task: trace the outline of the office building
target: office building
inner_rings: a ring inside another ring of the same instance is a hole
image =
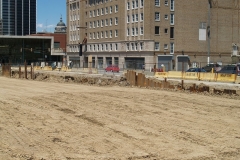
[[[0,35],[26,35],[35,34],[36,32],[36,0],[0,0]]]
[[[78,60],[83,67],[89,67],[104,68],[110,64],[114,64],[124,68],[128,68],[141,69],[143,66],[147,69],[155,67],[159,68],[162,62],[171,62],[170,69],[180,69],[178,62],[184,61],[189,66],[195,66],[200,63],[203,65],[210,62],[226,63],[231,61],[232,54],[238,56],[238,47],[240,39],[239,31],[240,23],[240,1],[236,0],[196,0],[192,1],[186,0],[88,0],[84,1],[78,0],[67,0],[67,44],[68,48],[67,50],[68,58]],[[79,57],[78,50],[78,44],[82,42],[86,33],[88,38],[87,47],[87,52],[83,52],[83,56]]]

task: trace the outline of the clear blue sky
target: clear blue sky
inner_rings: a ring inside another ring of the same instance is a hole
[[[54,32],[54,29],[57,24],[60,20],[61,15],[62,15],[62,19],[65,24],[67,25],[66,22],[66,0],[37,0],[37,32],[47,31],[48,32]]]

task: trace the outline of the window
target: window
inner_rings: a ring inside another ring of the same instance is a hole
[[[107,52],[108,48],[108,44],[105,44],[105,49]]]
[[[134,43],[131,43],[131,50],[132,50],[136,49],[134,47]]]
[[[118,5],[115,5],[115,12],[118,12]]]
[[[104,20],[101,20],[101,27],[105,26],[104,25]]]
[[[132,9],[136,8],[135,7],[135,1],[132,1]]]
[[[93,10],[93,17],[95,17],[96,12],[97,11]]]
[[[168,16],[169,15],[165,14],[165,20],[168,20]]]
[[[141,0],[141,7],[145,6],[144,5],[144,0]]]
[[[99,32],[97,32],[97,39],[99,39]]]
[[[110,18],[110,22],[109,25],[112,26],[112,18]]]
[[[160,50],[160,46],[159,42],[155,42],[155,51],[159,51]]]
[[[140,50],[143,50],[143,42],[140,42]]]
[[[99,14],[100,10],[98,8],[97,10],[97,16],[99,16]]]
[[[138,8],[138,0],[136,0],[135,4],[135,8]]]
[[[101,32],[101,38],[103,38],[104,37],[103,32],[102,30]]]
[[[138,14],[136,14],[135,17],[135,21],[138,22]]]
[[[115,37],[118,37],[118,30],[115,30]]]
[[[89,45],[89,49],[91,52],[92,48],[92,45]]]
[[[174,27],[170,27],[170,38],[174,38]]]
[[[104,46],[105,45],[101,44],[101,50],[104,51]]]
[[[106,7],[105,10],[105,14],[108,14],[108,7]]]
[[[167,50],[168,48],[168,44],[164,44],[164,49]]]
[[[89,39],[92,39],[92,33],[89,34]]]
[[[112,30],[109,31],[110,33],[109,37],[112,38]]]
[[[174,11],[174,0],[170,0],[170,10],[173,11]]]
[[[96,24],[95,20],[93,23],[93,28],[95,28]]]
[[[118,19],[119,18],[115,17],[115,25],[118,25]]]
[[[127,2],[127,10],[131,9],[130,8],[130,2]]]
[[[98,19],[97,21],[97,27],[101,26],[100,25],[100,23]]]
[[[145,20],[144,19],[144,16],[142,12],[141,14],[141,21]]]
[[[97,51],[99,51],[100,50],[99,43],[97,46]]]
[[[168,32],[168,29],[166,27],[164,30],[165,34],[169,33]]]
[[[172,12],[170,15],[170,24],[173,25],[174,25],[174,14]]]
[[[112,51],[112,44],[110,44],[110,51]]]
[[[135,28],[132,28],[132,36],[136,35],[135,34]]]
[[[92,28],[92,22],[89,22],[89,28]]]
[[[110,6],[110,13],[112,13],[112,6]]]
[[[135,28],[135,34],[137,37],[138,33],[138,28]]]
[[[165,6],[168,6],[168,0],[165,0]]]
[[[143,27],[141,27],[140,30],[140,34],[143,35],[144,33]]]
[[[133,13],[132,18],[132,22],[136,21],[135,20],[135,15]]]
[[[93,45],[93,51],[95,51],[95,45]]]
[[[129,51],[129,43],[126,43],[127,46],[126,47],[127,51]]]
[[[159,35],[160,33],[160,27],[159,26],[155,26],[155,34]]]
[[[174,43],[172,41],[170,44],[170,53],[173,54],[174,54]]]
[[[118,45],[119,44],[115,43],[115,48],[116,52],[118,49]]]
[[[130,33],[129,32],[129,28],[127,28],[127,35],[128,37]]]
[[[155,0],[155,6],[160,6],[160,0]]]
[[[129,23],[130,19],[129,15],[127,15],[127,23]]]
[[[95,39],[95,32],[93,32],[93,39]]]
[[[89,17],[92,17],[92,11],[89,11]]]
[[[104,15],[104,8],[102,8],[101,11],[101,15]]]
[[[138,50],[138,45],[139,44],[135,43],[135,50]]]
[[[155,21],[160,21],[160,13],[159,12],[155,12]]]
[[[105,38],[108,38],[108,31],[105,31]]]
[[[105,26],[108,26],[108,19],[106,19],[105,22]]]

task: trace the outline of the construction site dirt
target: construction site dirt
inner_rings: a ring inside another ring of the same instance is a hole
[[[97,78],[93,76],[89,77],[85,75],[75,77],[66,75],[53,75],[41,73],[36,73],[34,80],[19,79],[17,75],[13,75],[12,78],[0,77],[0,159],[12,160],[47,160],[51,159],[62,160],[95,159],[132,159],[197,160],[215,159],[234,160],[240,159],[240,102],[239,95],[235,94],[217,94],[206,92],[196,93],[174,89],[167,89],[143,88],[130,86],[124,77],[108,77],[104,76]]]

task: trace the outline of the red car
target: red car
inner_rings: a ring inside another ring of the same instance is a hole
[[[106,68],[105,69],[106,72],[110,71],[113,72],[119,72],[119,70],[120,70],[118,66],[114,65],[111,65]]]

